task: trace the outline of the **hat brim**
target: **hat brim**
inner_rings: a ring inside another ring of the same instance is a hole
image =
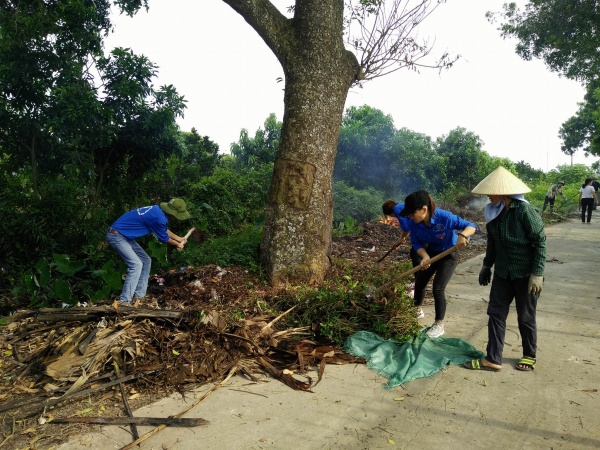
[[[159,203],[162,210],[166,213],[175,217],[179,220],[186,220],[190,218],[191,216],[188,211],[183,212],[179,212],[177,211],[173,208],[167,202]]]

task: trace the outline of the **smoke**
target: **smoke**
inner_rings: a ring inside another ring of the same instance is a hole
[[[478,197],[469,201],[467,204],[467,208],[476,210],[480,210],[484,209],[486,204],[490,202],[489,201],[488,197],[484,196],[482,197]]]

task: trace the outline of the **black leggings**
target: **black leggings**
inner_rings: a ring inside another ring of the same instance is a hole
[[[594,204],[594,199],[592,198],[582,198],[581,201],[581,217],[582,223],[585,223],[586,209],[587,211],[587,222],[590,223],[591,221],[592,212]]]
[[[435,274],[433,282],[432,289],[435,305],[435,321],[443,321],[445,317],[446,307],[446,300],[445,289],[453,274],[458,263],[458,252],[456,251],[430,265],[427,270],[421,270],[415,274],[415,279],[414,302],[415,306],[421,306],[424,300],[427,285],[432,276]],[[422,259],[412,247],[410,253],[413,267],[420,265]],[[426,249],[428,255],[432,258],[442,252],[436,252]]]

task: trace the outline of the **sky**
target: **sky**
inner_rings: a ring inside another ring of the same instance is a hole
[[[419,36],[436,42],[431,55],[436,57],[445,51],[462,56],[448,72],[426,69],[415,72],[403,70],[372,80],[350,90],[345,107],[368,105],[391,116],[397,129],[404,127],[437,139],[459,126],[478,135],[484,143],[483,150],[492,155],[527,162],[533,167],[547,172],[558,166],[572,163],[590,165],[596,161],[595,157],[585,157],[580,150],[572,158],[561,152],[558,132],[563,122],[576,113],[585,93],[583,85],[548,71],[541,60],[523,61],[514,51],[516,40],[502,40],[496,24],[490,24],[485,17],[486,11],[500,11],[505,0],[451,0],[438,8],[419,26]],[[157,86],[172,84],[188,102],[184,118],[177,120],[182,130],[189,131],[193,128],[219,145],[221,152],[228,152],[231,144],[238,141],[241,129],[246,129],[252,137],[272,112],[281,121],[283,117],[283,72],[278,61],[256,32],[234,11],[221,0],[149,0],[149,12],[141,11],[132,19],[115,13],[112,19],[117,29],[106,40],[106,50],[121,46],[146,56],[158,66]],[[293,0],[272,0],[277,7],[284,9]],[[516,4],[523,5],[526,0],[518,0]]]

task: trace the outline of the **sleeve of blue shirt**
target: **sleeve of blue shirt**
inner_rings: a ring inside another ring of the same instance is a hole
[[[423,222],[417,223],[410,221],[410,231],[412,247],[417,251],[422,248],[427,247],[437,252],[442,252],[456,245],[458,239],[455,231],[463,230],[469,226],[477,228],[476,225],[448,211],[436,209],[434,216],[431,220],[429,228]]]
[[[166,215],[158,205],[153,205],[153,206],[149,213],[143,216],[145,222],[149,229],[158,239],[160,241],[164,243],[168,242],[170,238],[167,233],[168,225],[168,218]]]
[[[394,214],[398,220],[400,225],[401,230],[405,232],[408,232],[410,227],[409,223],[410,219],[403,217],[400,216],[400,214],[404,208],[404,203],[399,203],[394,207],[393,212]]]

